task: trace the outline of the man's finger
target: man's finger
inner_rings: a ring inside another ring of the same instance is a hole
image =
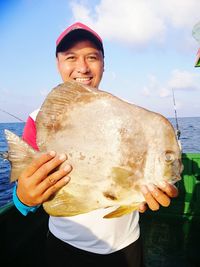
[[[35,180],[39,183],[43,180],[53,171],[61,165],[67,158],[65,154],[63,153],[59,155],[58,155],[52,159],[41,166],[34,174]]]
[[[42,203],[47,200],[48,200],[50,196],[51,196],[55,193],[61,188],[65,185],[68,184],[71,178],[68,176],[66,176],[61,179],[55,184],[50,187],[44,192],[43,197]]]
[[[49,175],[38,185],[38,189],[39,189],[41,193],[43,193],[58,182],[60,180],[64,177],[68,175],[72,169],[71,165],[67,164],[66,164],[64,168],[60,169]]]
[[[140,204],[138,210],[140,213],[144,213],[147,209],[147,205],[146,202],[144,202]]]
[[[158,182],[158,187],[164,192],[171,198],[177,197],[178,195],[178,188],[174,185],[171,184],[164,181],[163,181],[159,183]]]
[[[144,196],[145,200],[147,204],[151,210],[155,211],[159,209],[159,204],[154,198],[151,193],[146,186],[142,186],[141,189]]]
[[[165,207],[168,207],[170,204],[171,199],[170,201],[170,199],[163,191],[159,190],[159,188],[152,184],[150,184],[147,186],[153,197],[159,204]]]
[[[22,172],[22,176],[27,177],[29,177],[33,175],[36,171],[37,170],[44,164],[56,156],[56,152],[55,151],[51,151],[47,153],[41,155],[36,159]]]

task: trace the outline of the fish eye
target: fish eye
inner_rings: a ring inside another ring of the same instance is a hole
[[[175,156],[173,152],[171,151],[166,151],[164,155],[165,161],[167,163],[171,163],[175,160]]]

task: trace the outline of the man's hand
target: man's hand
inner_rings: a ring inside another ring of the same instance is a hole
[[[17,191],[17,195],[20,201],[24,204],[28,206],[35,206],[41,204],[49,198],[53,194],[59,189],[69,182],[70,178],[67,175],[71,172],[72,168],[67,162],[63,168],[57,169],[67,158],[65,154],[58,155],[53,151],[43,154],[35,160],[26,168],[18,179]]]
[[[144,212],[145,212],[148,207],[152,210],[154,211],[159,210],[160,206],[168,207],[170,205],[171,199],[178,196],[178,189],[173,185],[163,181],[157,186],[150,184],[147,186],[142,186],[142,188],[141,189],[144,196],[146,202],[141,203],[139,207],[139,212],[143,213]]]

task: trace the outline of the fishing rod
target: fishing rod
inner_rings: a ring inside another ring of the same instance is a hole
[[[175,115],[176,127],[176,131],[177,139],[179,140],[180,139],[181,131],[179,129],[178,121],[176,107],[175,99],[173,87],[172,89],[173,100],[174,108]]]
[[[4,110],[0,108],[0,111],[13,117],[21,122],[24,122],[22,119]],[[3,160],[8,160],[8,151],[0,151],[0,158],[5,159]]]
[[[4,113],[9,115],[22,122],[25,122],[23,120],[16,116],[0,108],[0,112],[1,111]]]

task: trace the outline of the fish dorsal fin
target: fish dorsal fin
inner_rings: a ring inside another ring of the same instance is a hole
[[[107,214],[102,218],[111,218],[122,217],[120,216],[128,214],[132,212],[133,212],[133,211],[138,209],[139,204],[135,204],[133,205],[125,206],[121,206],[112,212],[108,214]]]
[[[71,111],[79,105],[83,105],[91,102],[95,98],[99,96],[100,92],[99,90],[92,87],[86,86],[81,84],[74,81],[68,81],[61,84],[54,88],[48,95],[44,101],[38,113],[36,118],[37,138],[37,143],[40,150],[44,150],[45,148],[44,139],[47,143],[48,139],[47,133],[49,135],[53,134],[62,128],[63,126],[62,122],[65,121],[64,117],[71,113]],[[42,139],[38,139],[41,137],[42,135]]]
[[[48,113],[51,115],[52,113],[56,111],[62,113],[62,110],[66,108],[68,105],[79,102],[87,102],[91,101],[91,98],[96,96],[99,91],[98,89],[84,85],[78,83],[73,81],[68,81],[66,82],[61,84],[56,87],[49,93],[42,106],[40,110],[41,111],[48,109]],[[50,106],[51,108],[48,107]]]

